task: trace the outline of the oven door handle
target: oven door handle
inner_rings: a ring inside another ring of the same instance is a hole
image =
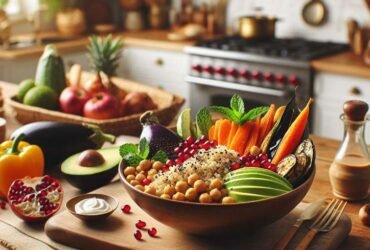
[[[267,95],[279,97],[285,97],[290,96],[292,91],[286,90],[280,90],[254,86],[236,83],[220,81],[219,80],[207,79],[191,76],[187,76],[186,81],[192,84],[196,84],[201,85],[221,88],[246,92],[258,94],[262,94]]]

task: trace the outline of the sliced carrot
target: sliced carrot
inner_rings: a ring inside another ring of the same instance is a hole
[[[260,125],[261,119],[259,118],[257,118],[255,122],[253,124],[253,128],[249,139],[246,147],[244,151],[244,154],[249,154],[250,150],[253,146],[257,144],[259,136]]]
[[[294,149],[296,148],[300,141],[306,127],[309,115],[310,108],[310,104],[313,102],[312,98],[311,97],[306,106],[291,125],[285,134],[282,140],[272,161],[273,164],[278,164],[284,157],[293,152]]]
[[[211,126],[208,132],[208,139],[211,140],[215,140],[215,135],[214,137],[215,132],[214,134],[215,130],[215,125]]]
[[[218,132],[220,128],[220,126],[222,119],[216,121],[214,126],[215,126],[214,134],[213,139],[214,140],[218,143],[218,133],[220,132]]]
[[[273,120],[276,108],[274,104],[271,104],[269,109],[262,119],[261,122],[261,127],[259,135],[258,144],[258,146],[260,146],[266,136],[269,132],[273,126]]]
[[[230,131],[228,137],[227,145],[230,149],[230,147],[232,140],[234,137],[239,127],[239,126],[236,122],[232,122]]]
[[[280,106],[276,111],[274,115],[273,121],[274,125],[282,116],[285,110],[286,106]]]
[[[231,143],[230,148],[238,152],[239,154],[243,155],[246,146],[251,132],[253,126],[253,122],[246,122],[246,123],[239,127]]]
[[[222,119],[224,120],[221,120],[219,128],[217,137],[218,139],[218,144],[223,145],[227,145],[228,137],[231,127],[231,121],[227,119]]]

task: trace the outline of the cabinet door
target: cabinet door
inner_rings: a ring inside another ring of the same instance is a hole
[[[123,50],[123,62],[118,74],[119,76],[145,84],[165,89],[170,92],[184,97],[188,100],[189,92],[189,87],[185,80],[188,66],[188,62],[187,55],[181,52],[175,52],[134,47],[125,47]]]
[[[320,72],[315,75],[314,87],[315,99],[314,106],[315,104],[314,113],[314,133],[318,135],[335,139],[341,140],[343,136],[343,124],[339,117],[343,111],[343,105],[345,101],[353,99],[359,99],[365,101],[370,105],[370,79],[325,73]],[[370,126],[368,123],[365,129],[365,135],[367,144],[370,144]]]

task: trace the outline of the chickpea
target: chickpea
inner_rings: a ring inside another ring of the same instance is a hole
[[[167,194],[162,194],[160,197],[160,198],[165,199],[171,199],[171,196]]]
[[[257,156],[261,151],[261,149],[257,146],[254,145],[250,150],[250,154],[254,156]]]
[[[148,175],[153,175],[157,174],[157,170],[155,169],[151,169],[148,171]]]
[[[151,186],[146,186],[145,189],[145,193],[152,194],[152,195],[156,195],[156,191],[155,187]]]
[[[185,201],[185,195],[183,193],[177,192],[177,193],[173,195],[172,199],[174,200],[181,201]]]
[[[197,193],[201,193],[206,192],[207,188],[206,183],[201,180],[196,180],[194,184],[194,187],[197,192]]]
[[[188,184],[184,181],[179,181],[177,182],[175,187],[177,192],[184,193],[185,193],[188,188]]]
[[[163,163],[159,161],[155,161],[152,166],[152,168],[158,171],[162,169],[163,165]]]
[[[130,166],[124,169],[124,175],[126,176],[135,174],[136,169],[135,168],[135,167]]]
[[[226,189],[221,189],[221,193],[222,197],[224,197],[228,196],[228,190]]]
[[[185,196],[186,200],[191,201],[196,201],[198,197],[198,194],[194,188],[190,188],[186,191]]]
[[[135,185],[135,188],[141,191],[144,191],[144,187],[142,185],[138,184],[139,185]]]
[[[222,199],[222,204],[231,204],[236,202],[235,199],[229,196],[227,196]]]
[[[139,173],[142,171],[141,165],[138,165],[136,168],[136,172]]]
[[[164,193],[170,195],[172,197],[176,192],[176,191],[175,187],[168,185],[164,188]]]
[[[192,186],[194,186],[195,180],[196,182],[199,178],[200,177],[196,174],[193,174],[189,176],[187,180],[189,185]]]
[[[223,182],[219,179],[213,179],[210,184],[210,188],[212,189],[217,188],[215,189],[219,189],[221,190],[223,186]]]
[[[217,202],[221,200],[222,196],[221,191],[219,189],[215,188],[210,191],[210,195],[213,201]]]
[[[140,160],[139,167],[140,165],[142,170],[147,171],[152,167],[152,164],[150,160],[142,160],[141,162]]]
[[[136,180],[141,183],[146,177],[144,174],[140,173],[135,177]]]
[[[155,180],[154,179],[154,176],[152,175],[147,175],[149,176],[145,177],[151,181]]]
[[[202,203],[211,203],[212,201],[212,200],[211,196],[207,193],[204,193],[200,195],[199,198],[199,202]]]
[[[140,184],[137,180],[133,180],[129,183],[133,186],[135,186]]]
[[[129,183],[133,180],[135,180],[135,175],[131,174],[126,177],[126,178]]]

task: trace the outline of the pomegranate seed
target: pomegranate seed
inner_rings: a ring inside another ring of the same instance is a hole
[[[189,147],[194,150],[195,148],[195,150],[199,149],[198,145],[194,144],[193,144]]]
[[[231,169],[234,170],[236,170],[240,168],[241,167],[240,164],[236,163],[232,163],[231,165]]]
[[[194,145],[198,145],[197,146],[201,144],[201,142],[198,138],[194,143]]]
[[[207,137],[204,135],[202,135],[200,139],[201,142],[203,142],[207,141]]]
[[[201,148],[202,148],[206,150],[209,150],[211,147],[211,145],[207,142],[203,144],[202,143]]]
[[[143,178],[142,184],[145,186],[150,184],[151,182],[151,180],[146,178],[144,180]]]
[[[192,156],[196,154],[197,150],[195,149],[191,149],[193,150],[190,150],[189,154]]]
[[[260,163],[256,160],[254,160],[251,162],[251,166],[254,167],[260,167]]]
[[[0,201],[0,208],[4,210],[5,208],[6,210],[6,202],[1,200]]]
[[[184,147],[184,143],[182,142],[180,143],[179,143],[178,147],[183,148]]]
[[[181,148],[180,147],[176,147],[174,150],[174,154],[175,153],[177,154],[181,152]]]
[[[134,234],[134,238],[135,236],[136,240],[141,241],[142,239],[142,233],[138,230],[137,229],[135,233]]]
[[[183,154],[190,154],[188,153],[192,150],[190,149],[192,148],[188,147],[184,149]]]
[[[277,171],[277,168],[275,164],[271,164],[268,169],[275,172]]]
[[[268,158],[267,154],[261,154],[263,155],[259,156],[259,159],[262,160],[267,161],[268,159]]]
[[[179,158],[175,160],[175,163],[178,165],[180,165],[184,162]]]
[[[131,213],[131,206],[127,204],[123,206],[122,205],[121,211],[127,214]]]
[[[135,224],[138,229],[142,229],[145,228],[146,224],[147,223],[141,220],[140,220]]]
[[[164,167],[163,166],[161,170],[164,172],[168,171],[169,169],[169,167],[165,166]]]
[[[167,160],[166,163],[167,167],[168,165],[169,167],[174,165],[174,164],[173,160]]]
[[[148,234],[152,237],[155,237],[157,233],[156,227],[155,229],[154,227],[148,230]]]

